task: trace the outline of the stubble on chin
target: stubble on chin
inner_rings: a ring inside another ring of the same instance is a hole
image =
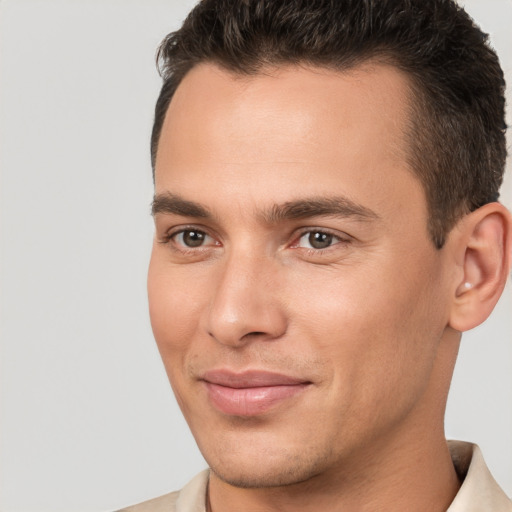
[[[266,489],[291,486],[305,483],[314,480],[324,472],[329,463],[328,454],[307,453],[307,449],[298,454],[282,454],[278,457],[263,457],[267,462],[262,461],[260,456],[256,461],[244,460],[239,460],[239,463],[219,463],[209,464],[214,477],[231,486],[246,489]]]

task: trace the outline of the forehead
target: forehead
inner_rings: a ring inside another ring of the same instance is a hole
[[[196,138],[202,135],[212,137],[225,135],[238,139],[251,129],[251,135],[259,135],[262,129],[267,134],[286,129],[291,137],[301,135],[315,127],[323,137],[328,130],[334,138],[338,127],[363,126],[381,140],[387,132],[390,136],[398,135],[396,142],[401,142],[400,131],[406,122],[409,91],[408,78],[395,67],[369,62],[355,68],[343,71],[315,67],[289,66],[262,69],[257,75],[242,75],[233,73],[208,63],[198,65],[187,74],[177,89],[170,104],[164,124],[164,134],[172,136],[174,127],[182,128],[193,127],[194,133],[188,132],[189,138]],[[243,134],[230,129],[240,128],[234,123],[244,120],[248,121]],[[389,133],[390,124],[397,130]],[[200,127],[195,123],[201,118]]]
[[[212,201],[211,193],[197,184],[212,184],[225,200],[239,200],[243,195],[265,201],[283,202],[294,198],[305,188],[311,189],[310,195],[320,196],[335,192],[364,203],[365,199],[385,203],[386,188],[392,191],[397,185],[413,179],[407,164],[405,134],[408,121],[409,84],[407,78],[396,68],[375,63],[368,63],[343,72],[323,68],[291,66],[266,69],[255,75],[245,76],[236,75],[211,64],[201,64],[192,69],[179,86],[169,107],[163,127],[157,155],[155,176],[157,193],[170,191],[202,201]]]

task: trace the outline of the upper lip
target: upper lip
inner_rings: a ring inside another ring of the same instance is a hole
[[[283,374],[266,371],[256,370],[250,370],[242,372],[237,372],[219,369],[207,371],[200,378],[209,383],[232,388],[248,388],[274,386],[297,385],[311,383],[306,379],[294,377]]]

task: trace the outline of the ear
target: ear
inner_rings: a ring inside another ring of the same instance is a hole
[[[490,203],[465,216],[453,230],[457,265],[463,271],[457,273],[453,287],[453,299],[450,314],[449,325],[458,331],[466,331],[480,325],[489,316],[501,295],[507,280],[510,271],[512,256],[512,218],[510,213],[501,203]]]

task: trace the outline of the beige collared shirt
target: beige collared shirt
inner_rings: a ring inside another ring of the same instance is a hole
[[[477,445],[458,441],[448,441],[455,469],[463,483],[447,512],[512,512],[512,503],[495,481],[487,468],[480,450]],[[205,512],[205,500],[209,471],[205,470],[192,479],[181,491],[174,492],[119,511],[120,512]]]

